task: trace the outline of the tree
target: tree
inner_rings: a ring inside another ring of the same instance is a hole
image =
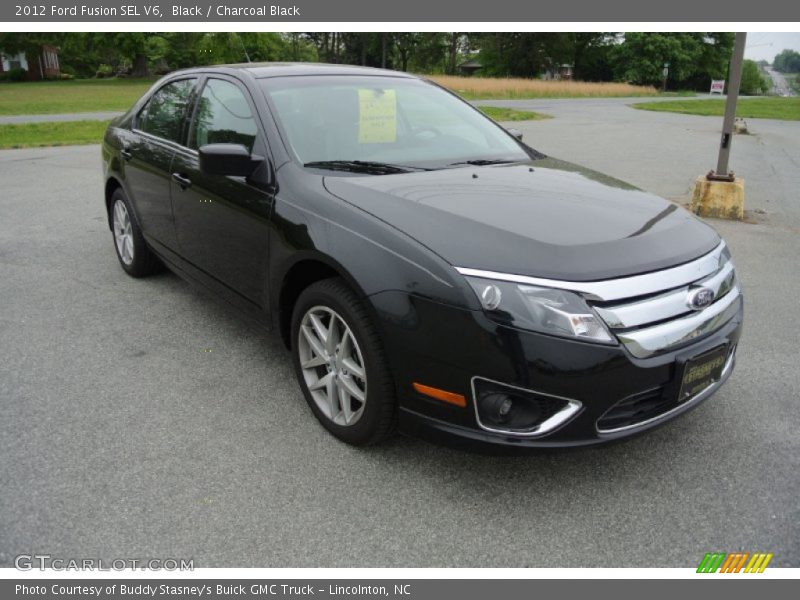
[[[600,80],[608,80],[612,78],[613,73],[609,58],[610,53],[617,38],[617,34],[599,32],[580,32],[566,34],[568,43],[567,51],[571,57],[567,62],[573,66],[574,78],[587,81]]]
[[[105,34],[103,38],[106,42],[107,46],[118,51],[119,55],[131,63],[131,76],[136,77],[144,77],[150,74],[146,45],[147,39],[150,34],[143,32],[118,32]]]
[[[452,75],[456,74],[459,45],[462,38],[462,34],[457,32],[452,32],[448,34],[447,73]]]
[[[255,62],[292,60],[293,54],[302,52],[307,57],[307,47],[298,40],[293,44],[291,38],[274,32],[215,32],[203,34],[197,45],[199,52],[198,63],[211,64]]]
[[[483,66],[483,73],[493,76],[512,77],[534,77],[540,74],[549,64],[548,50],[546,42],[548,36],[553,34],[531,33],[488,33],[470,36],[480,48],[480,60]]]
[[[722,79],[727,77],[732,55],[735,34],[730,32],[700,34],[702,38],[701,52],[693,74],[680,84],[689,89],[707,90],[712,79]]]
[[[315,47],[317,52],[318,60],[325,62],[332,63],[338,62],[344,50],[344,41],[348,34],[333,32],[309,32],[303,34]]]
[[[185,68],[197,65],[202,63],[200,56],[200,44],[205,34],[198,32],[168,32],[160,35],[167,42],[167,50],[164,56],[165,61],[170,68],[175,69]]]
[[[83,32],[69,32],[63,34],[59,44],[59,62],[62,72],[81,78],[93,77],[101,63],[107,63],[107,55],[104,49],[104,42],[97,39],[100,34]]]
[[[775,70],[785,73],[796,73],[800,72],[800,53],[790,49],[785,49],[777,55],[772,63]]]
[[[742,72],[742,77],[740,87],[740,93],[747,95],[763,94],[770,89],[771,84],[765,80],[756,62],[748,59],[743,61]]]
[[[395,45],[399,59],[399,68],[403,71],[407,71],[411,57],[415,51],[421,34],[417,33],[396,33],[394,36]]]
[[[575,78],[589,80],[608,79],[612,76],[609,57],[617,36],[612,33],[562,33],[509,33],[468,34],[469,43],[480,49],[480,61],[483,66],[483,73],[496,76],[537,77],[549,69],[555,69],[564,63],[573,66]]]
[[[410,60],[410,67],[414,72],[429,73],[437,72],[441,73],[446,70],[447,40],[447,34],[439,32],[425,32],[416,34],[417,39],[413,53]]]
[[[683,33],[626,33],[623,42],[616,47],[612,55],[615,78],[639,84],[657,85],[662,81],[664,64],[669,62],[669,79],[673,87],[701,87],[707,85],[709,80],[723,76],[729,63],[732,46],[733,35],[728,33],[704,33],[687,32]]]

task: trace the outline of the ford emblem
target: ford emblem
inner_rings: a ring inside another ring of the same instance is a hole
[[[688,307],[694,310],[701,310],[712,304],[715,298],[715,291],[706,287],[701,287],[690,290],[687,300]]]

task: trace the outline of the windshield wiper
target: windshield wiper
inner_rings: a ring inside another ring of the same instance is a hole
[[[425,171],[432,170],[427,168],[408,165],[402,165],[373,161],[351,160],[330,160],[326,161],[315,161],[303,164],[305,167],[326,169],[377,174],[387,174],[406,173],[414,171]]]
[[[448,166],[464,165],[483,166],[502,164],[508,164],[512,163],[521,162],[516,160],[508,159],[473,159],[469,160],[454,162],[449,164]]]

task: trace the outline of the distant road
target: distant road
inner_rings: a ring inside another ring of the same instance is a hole
[[[78,121],[85,120],[109,120],[123,113],[121,112],[87,112],[83,113],[46,114],[24,115],[14,115],[0,116],[0,125],[9,124],[38,123],[43,122]]]
[[[766,71],[772,79],[773,83],[773,89],[774,93],[780,96],[792,96],[796,95],[781,72],[776,71],[771,67],[765,67]]]

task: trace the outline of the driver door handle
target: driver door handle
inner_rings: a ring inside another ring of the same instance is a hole
[[[125,161],[127,161],[131,160],[133,156],[129,149],[127,147],[123,147],[120,153],[122,157]]]
[[[192,183],[191,179],[177,172],[172,174],[173,180],[179,184],[182,189],[186,189],[191,187]]]

